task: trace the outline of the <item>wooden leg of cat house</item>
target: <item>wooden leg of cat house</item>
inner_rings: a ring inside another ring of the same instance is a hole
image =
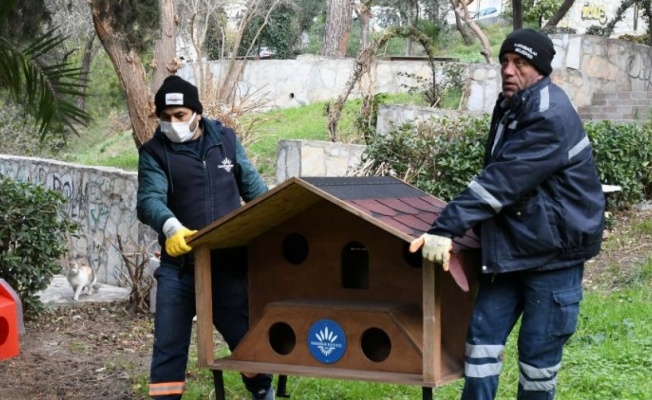
[[[423,382],[429,384],[435,384],[442,378],[441,353],[442,355],[441,340],[441,291],[439,287],[439,280],[437,276],[441,267],[436,267],[434,263],[424,259],[423,262],[423,367]]]
[[[201,245],[196,247],[194,251],[195,259],[195,280],[196,302],[197,326],[197,334],[198,366],[206,368],[214,364],[213,339],[212,302],[211,269],[210,250],[209,245]],[[215,400],[225,400],[225,394],[223,376],[222,370],[213,370],[213,374],[215,393]]]
[[[212,297],[210,248],[206,243],[198,246],[194,249],[195,261],[195,282],[196,300],[197,326],[197,336],[198,366],[205,368],[212,366],[214,362],[213,344]]]

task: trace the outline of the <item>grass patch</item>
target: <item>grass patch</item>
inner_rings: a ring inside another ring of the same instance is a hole
[[[124,169],[130,171],[136,171],[138,163],[138,153],[130,129],[125,130],[115,131],[115,118],[110,117],[102,120],[96,120],[87,130],[82,136],[72,136],[68,138],[66,149],[57,157],[61,160],[86,165],[112,167]]]
[[[607,294],[587,292],[582,303],[577,331],[565,348],[562,368],[558,378],[559,383],[556,398],[561,400],[622,399],[647,399],[652,391],[652,380],[648,379],[649,371],[652,366],[652,337],[648,334],[652,329],[652,293],[649,274],[644,285],[636,288],[618,290]],[[329,400],[354,400],[367,399],[404,400],[421,398],[421,388],[416,386],[289,376],[286,390],[294,399]],[[518,323],[506,346],[504,362],[497,399],[512,399],[516,397],[519,374],[517,362],[516,335]],[[196,367],[196,347],[192,345],[184,399],[193,400],[206,399],[213,389],[212,372]],[[226,398],[242,400],[251,398],[241,382],[238,372],[224,371]],[[463,382],[459,380],[434,390],[434,399],[459,399]],[[144,395],[146,391],[146,377],[137,377],[138,386]],[[228,353],[224,347],[216,352],[216,357],[223,357]]]
[[[251,160],[267,182],[274,182],[275,176],[277,147],[280,140],[316,140],[325,141],[329,140],[327,128],[326,103],[322,102],[294,108],[278,109],[246,117],[241,122],[245,126],[255,118],[261,119],[245,141],[246,151]],[[113,127],[116,117],[96,122],[80,137],[76,136],[69,138],[66,150],[57,157],[61,160],[86,165],[114,167],[130,171],[137,171],[138,155],[130,130],[125,130],[115,133]],[[359,99],[352,99],[345,105],[339,124],[339,142],[352,143],[362,143],[362,138],[358,135],[354,124],[359,112],[361,103]],[[384,104],[409,104],[426,105],[419,94],[406,94],[385,95]]]

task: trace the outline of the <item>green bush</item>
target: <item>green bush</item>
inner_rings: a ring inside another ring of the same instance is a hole
[[[67,235],[75,232],[77,227],[62,214],[62,207],[67,200],[60,194],[38,185],[17,182],[0,176],[0,277],[4,278],[18,294],[22,302],[25,314],[29,316],[37,316],[43,311],[43,307],[35,293],[48,287],[54,274],[60,271],[59,258],[67,252]]]
[[[485,143],[489,129],[490,118],[472,118],[464,117],[457,120],[440,118],[416,125],[404,124],[387,136],[379,136],[367,148],[363,156],[363,164],[367,163],[374,174],[382,174],[388,171],[422,190],[448,201],[463,189],[481,169]]]
[[[368,146],[363,156],[363,164],[368,165],[366,173],[378,175],[390,173],[448,202],[458,193],[481,171],[484,147],[489,130],[490,118],[486,116],[479,118],[463,118],[459,120],[439,119],[417,125],[405,124],[386,136],[379,136]],[[596,123],[586,123],[585,128],[592,143],[598,172],[602,183],[622,186],[622,191],[608,195],[607,207],[610,210],[626,209],[652,197],[652,125],[623,124],[617,125],[607,121]]]
[[[651,167],[652,155],[652,125],[624,124],[614,124],[609,121],[601,121],[601,122],[585,124],[585,128],[593,146],[595,160],[602,184],[621,185],[622,191],[610,194],[608,200],[608,209],[626,209],[640,202],[650,198],[652,194],[652,171]]]

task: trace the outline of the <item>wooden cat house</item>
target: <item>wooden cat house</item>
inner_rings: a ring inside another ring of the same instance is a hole
[[[291,178],[254,201],[214,222],[193,236],[189,242],[195,251],[196,269],[198,356],[200,365],[217,371],[266,372],[283,376],[296,375],[417,385],[429,390],[461,377],[463,371],[466,333],[472,308],[473,290],[469,290],[469,275],[479,262],[478,241],[472,234],[455,240],[450,273],[422,259],[420,251],[413,254],[408,251],[409,243],[430,227],[445,203],[395,178],[376,177],[319,178]],[[247,246],[249,258],[250,330],[230,356],[215,360],[211,308],[210,249]]]

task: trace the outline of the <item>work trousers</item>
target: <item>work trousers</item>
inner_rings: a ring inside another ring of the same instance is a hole
[[[582,291],[583,263],[569,268],[546,271],[522,271],[491,275],[482,275],[467,338],[465,370],[465,383],[461,400],[486,400],[495,398],[501,370],[505,343],[517,320],[522,317],[518,338],[518,359],[520,373],[517,400],[550,400],[554,398],[558,371],[561,366],[563,346],[575,331],[577,324]]]
[[[163,264],[156,271],[157,288],[155,322],[155,333],[150,380],[150,396],[156,400],[180,400],[183,393],[193,319],[196,313],[194,273],[183,273],[180,269]],[[212,314],[214,326],[224,339],[232,352],[247,332],[249,326],[248,313],[248,292],[246,276],[239,277],[217,272],[213,268],[212,279],[213,297],[212,295]],[[266,374],[258,374],[251,378],[241,377],[248,391],[256,394],[262,389],[269,389],[272,377]]]

